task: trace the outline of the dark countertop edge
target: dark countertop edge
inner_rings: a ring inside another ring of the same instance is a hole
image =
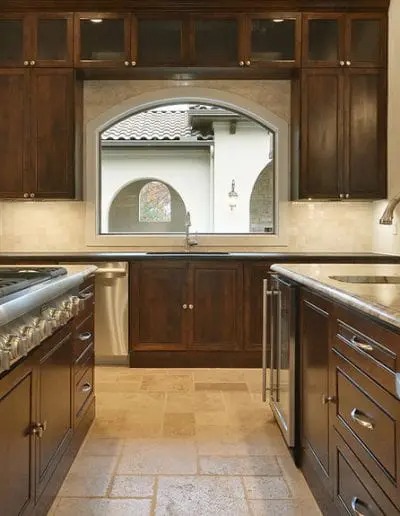
[[[296,252],[267,252],[263,253],[251,252],[231,252],[234,254],[219,255],[212,252],[208,255],[204,254],[189,253],[180,255],[170,254],[166,250],[165,254],[145,254],[145,252],[125,252],[113,251],[111,252],[42,252],[32,253],[28,252],[10,253],[0,253],[0,262],[5,264],[9,261],[15,261],[22,260],[26,262],[30,260],[36,261],[75,261],[79,262],[86,261],[131,261],[168,259],[169,260],[196,259],[194,260],[246,260],[285,261],[298,260],[335,261],[349,261],[354,260],[361,261],[365,260],[371,262],[376,261],[390,263],[400,263],[400,256],[377,253],[346,253]]]
[[[287,278],[293,282],[310,289],[325,297],[342,304],[349,308],[360,312],[369,316],[379,323],[383,324],[398,332],[400,329],[400,319],[392,313],[390,309],[381,304],[377,305],[356,295],[327,284],[322,281],[317,280],[309,276],[286,269],[284,264],[275,266],[272,266],[272,270]]]

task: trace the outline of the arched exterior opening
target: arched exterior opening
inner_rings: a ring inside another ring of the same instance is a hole
[[[250,198],[250,232],[258,232],[271,233],[274,225],[274,213],[270,206],[273,206],[274,186],[274,164],[272,160],[260,173],[253,187]]]

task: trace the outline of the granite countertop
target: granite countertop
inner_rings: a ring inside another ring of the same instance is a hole
[[[324,295],[400,329],[400,265],[376,264],[274,264],[271,269],[300,284],[308,287]],[[331,276],[394,276],[399,279],[399,284],[387,283],[372,284],[368,283],[350,283],[332,279]]]

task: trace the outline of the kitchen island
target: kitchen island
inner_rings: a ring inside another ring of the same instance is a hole
[[[324,514],[398,514],[400,509],[400,400],[400,266],[379,264],[276,264],[270,267],[279,280],[291,285],[296,292],[296,356],[298,360],[296,368],[298,392],[296,403],[296,430],[300,466]],[[282,310],[279,317],[285,317]]]

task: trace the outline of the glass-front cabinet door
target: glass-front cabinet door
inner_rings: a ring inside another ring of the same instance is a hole
[[[346,60],[351,64],[347,66],[370,67],[382,67],[386,66],[387,45],[387,19],[385,14],[378,14],[361,13],[359,14],[349,14],[346,18]]]
[[[131,41],[131,15],[127,14],[77,13],[75,20],[75,63],[77,66],[90,67],[104,67],[133,66],[137,63],[132,56]]]
[[[240,31],[239,26],[239,18],[233,17],[222,17],[214,15],[207,17],[198,17],[192,18],[190,30],[191,36],[191,64],[195,66],[238,66],[239,62],[239,35]]]
[[[70,67],[73,63],[73,16],[70,12],[66,14],[58,13],[56,14],[44,14],[32,15],[33,19],[31,24],[33,36],[32,56],[27,56],[34,61],[33,65],[44,66]]]
[[[304,66],[321,66],[332,67],[343,66],[345,60],[344,37],[344,24],[343,15],[339,14],[330,14],[321,14],[303,15],[303,24],[302,45],[303,51],[302,60]]]
[[[26,58],[28,43],[28,28],[27,17],[23,15],[0,15],[0,67],[22,67]]]
[[[137,62],[138,66],[172,66],[185,64],[187,57],[188,26],[184,19],[178,16],[171,15],[169,18],[143,17],[138,16],[136,24],[137,44]]]
[[[255,65],[291,67],[299,64],[300,58],[300,15],[296,13],[268,13],[249,17],[247,21],[245,35],[246,45],[245,66],[251,66]]]

